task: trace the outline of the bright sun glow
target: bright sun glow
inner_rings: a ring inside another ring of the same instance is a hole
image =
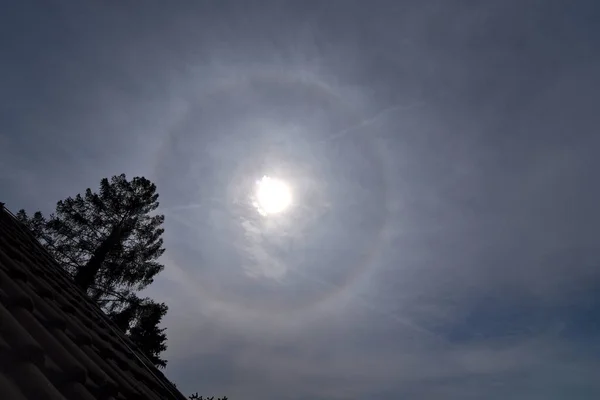
[[[264,215],[280,213],[289,207],[292,201],[292,194],[288,185],[283,181],[265,176],[261,180],[257,181],[256,197],[258,210]]]

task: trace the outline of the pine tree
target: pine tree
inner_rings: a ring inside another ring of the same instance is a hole
[[[145,354],[153,364],[159,367],[166,367],[166,361],[160,358],[160,353],[166,350],[166,339],[165,328],[159,328],[159,324],[169,308],[163,303],[157,303],[147,298],[142,300],[134,296],[122,310],[109,314],[111,318],[123,332],[125,332],[134,343],[141,349],[146,349]]]
[[[124,174],[101,180],[99,193],[93,192],[88,188],[83,196],[79,194],[58,202],[55,213],[46,218],[38,211],[30,218],[23,209],[16,216],[27,225],[35,236],[73,278],[76,285],[84,291],[120,325],[148,356],[161,367],[166,363],[157,357],[166,347],[164,330],[158,329],[158,324],[167,311],[166,305],[139,298],[134,293],[147,287],[164,267],[157,260],[164,252],[162,236],[164,230],[160,227],[164,221],[164,215],[152,215],[159,205],[155,185],[143,177],[135,177],[129,182]]]
[[[167,362],[159,357],[159,354],[166,350],[166,339],[165,328],[159,328],[159,324],[166,313],[168,309],[166,305],[162,303],[156,303],[152,301],[146,301],[139,308],[137,317],[134,324],[130,329],[129,334],[130,339],[140,348],[152,350],[146,353],[147,356],[156,366],[165,367]]]

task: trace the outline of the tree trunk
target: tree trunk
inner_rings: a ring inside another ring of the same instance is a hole
[[[99,246],[94,252],[92,256],[86,264],[77,271],[74,279],[77,286],[79,286],[85,293],[95,281],[98,273],[109,252],[113,249],[115,245],[119,243],[129,236],[137,219],[133,218],[128,220],[123,224],[118,225],[113,228],[110,234]]]
[[[115,226],[112,230],[110,234],[100,245],[94,252],[92,256],[86,264],[77,270],[75,277],[75,282],[85,293],[94,282],[97,274],[101,266],[109,252],[120,240],[121,232],[121,226]]]

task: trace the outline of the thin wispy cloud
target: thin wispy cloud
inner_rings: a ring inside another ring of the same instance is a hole
[[[341,130],[328,137],[325,141],[337,140],[342,138],[361,129],[366,128],[391,114],[403,111],[404,112],[413,110],[417,108],[425,106],[425,103],[421,102],[416,102],[409,105],[400,104],[389,106],[377,112],[372,116],[364,119],[352,126]]]

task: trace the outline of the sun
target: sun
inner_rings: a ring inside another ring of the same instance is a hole
[[[259,212],[264,215],[283,213],[291,204],[292,200],[292,194],[289,186],[284,181],[266,176],[263,176],[261,180],[257,181],[256,188],[256,205]]]

